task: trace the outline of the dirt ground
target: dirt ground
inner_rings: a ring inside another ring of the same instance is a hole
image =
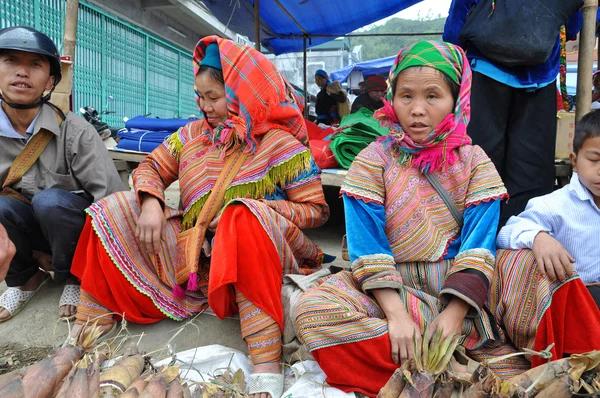
[[[0,375],[28,366],[40,360],[53,351],[52,346],[30,347],[24,346],[20,344],[2,344],[0,347]]]

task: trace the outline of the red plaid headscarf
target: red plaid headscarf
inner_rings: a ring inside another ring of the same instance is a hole
[[[272,129],[286,130],[304,144],[308,144],[308,136],[302,113],[302,102],[297,96],[293,88],[277,69],[274,64],[258,51],[240,43],[214,36],[207,36],[198,42],[193,55],[194,69],[194,76],[196,76],[208,45],[214,43],[218,44],[227,100],[228,118],[213,130],[207,122],[203,136],[217,146],[224,148],[224,156],[237,148],[244,147],[245,151],[254,152],[257,145],[256,138]]]

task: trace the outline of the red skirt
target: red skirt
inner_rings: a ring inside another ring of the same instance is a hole
[[[228,206],[220,219],[215,238],[210,267],[208,293],[209,304],[215,314],[221,318],[234,315],[238,312],[234,287],[240,291],[246,298],[264,311],[276,321],[283,331],[283,311],[281,301],[282,267],[278,252],[259,221],[246,206],[241,204]],[[125,319],[131,322],[145,324],[157,322],[167,317],[154,304],[150,298],[135,288],[122,273],[104,249],[100,240],[92,228],[91,218],[88,216],[74,256],[71,272],[81,280],[81,288],[92,295],[102,306],[115,313],[124,314]]]
[[[588,291],[580,279],[576,279],[559,288],[553,295],[552,303],[543,316],[537,331],[534,349],[539,352],[554,343],[553,358],[558,359],[571,354],[587,352],[600,349],[600,312]],[[374,398],[399,366],[392,362],[390,337],[386,334],[377,338],[358,342],[322,348],[311,353],[326,374],[328,384],[346,392],[359,392]],[[547,361],[535,356],[532,360],[532,367],[540,365]]]

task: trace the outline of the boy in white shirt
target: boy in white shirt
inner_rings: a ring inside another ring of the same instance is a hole
[[[574,152],[570,154],[574,172],[569,185],[550,194],[530,200],[526,208],[520,215],[511,217],[505,226],[500,230],[497,240],[497,247],[503,249],[531,249],[538,264],[538,271],[553,280],[558,279],[562,281],[572,276],[574,267],[600,308],[600,110],[594,110],[585,116],[577,123],[573,145]]]

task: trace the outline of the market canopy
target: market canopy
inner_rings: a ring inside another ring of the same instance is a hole
[[[361,62],[356,64],[345,67],[330,74],[331,80],[335,81],[346,82],[351,73],[356,71],[358,72],[362,72],[363,77],[366,78],[370,76],[383,74],[387,75],[397,56],[392,56],[374,60]]]
[[[304,37],[308,38],[307,46],[312,47],[348,33],[389,16],[418,3],[423,0],[373,0],[366,2],[362,0],[260,0],[260,41],[263,46],[276,55],[293,52],[302,51],[304,46]],[[219,21],[235,32],[247,36],[254,42],[254,0],[202,0]]]

